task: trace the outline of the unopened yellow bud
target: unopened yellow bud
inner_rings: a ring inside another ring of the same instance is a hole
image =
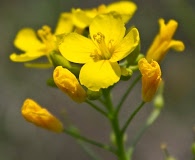
[[[150,62],[152,63],[148,63],[148,62],[145,58],[141,58],[138,63],[139,69],[142,75],[142,97],[145,102],[147,102],[151,101],[156,92],[159,85],[161,81],[161,70],[159,64],[155,61]]]
[[[53,78],[55,83],[58,87],[60,89],[76,102],[80,103],[85,101],[87,96],[86,92],[83,88],[79,83],[77,79],[74,74],[72,74],[68,69],[61,67],[63,66],[60,66],[56,67],[53,73]]]
[[[21,112],[24,118],[28,121],[40,127],[47,129],[51,131],[57,132],[59,133],[63,131],[63,124],[55,117],[46,109],[41,107],[41,106],[31,99],[26,99],[24,102],[22,107]]]

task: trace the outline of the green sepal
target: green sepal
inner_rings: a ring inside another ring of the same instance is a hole
[[[77,78],[79,77],[79,73],[80,73],[81,66],[76,64],[74,66],[73,63],[69,69]]]
[[[162,109],[164,106],[164,99],[163,95],[164,87],[164,82],[161,80],[160,84],[158,88],[157,92],[153,101],[154,107],[158,109]]]
[[[52,62],[54,66],[54,67],[61,66],[65,68],[70,69],[71,67],[71,66],[70,62],[59,53],[58,53],[54,51],[50,53],[50,57]]]
[[[138,56],[140,53],[140,41],[139,44],[137,46],[125,59],[127,63],[127,67],[129,67],[131,65],[137,65],[136,60]]]
[[[47,85],[52,87],[56,87],[57,89],[57,86],[54,81],[53,78],[49,78],[46,82]]]
[[[50,55],[51,60],[54,66],[54,67],[61,66],[62,66],[62,67],[67,69],[71,72],[78,78],[79,76],[80,71],[81,67],[81,66],[70,62],[59,53],[55,52],[52,52]]]
[[[96,100],[101,97],[102,93],[102,90],[97,91],[93,91],[88,89],[87,92],[87,98],[90,100]]]
[[[132,70],[129,68],[121,67],[121,75],[120,80],[126,81],[130,79],[131,78],[133,74],[133,70]]]

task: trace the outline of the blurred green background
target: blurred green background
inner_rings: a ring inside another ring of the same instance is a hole
[[[67,96],[63,94],[57,89],[47,87],[45,82],[52,74],[52,69],[42,70],[26,68],[21,63],[14,63],[9,60],[9,55],[13,52],[17,51],[13,45],[13,41],[18,30],[24,27],[30,27],[37,29],[46,24],[50,26],[54,29],[56,23],[61,12],[68,11],[73,7],[88,8],[95,7],[103,3],[107,4],[114,1],[104,0],[63,0],[16,0],[0,0],[0,72],[1,76],[0,81],[1,90],[0,103],[0,160],[56,160],[75,159],[86,160],[91,159],[80,147],[75,140],[66,135],[52,133],[34,126],[26,122],[20,114],[20,109],[24,100],[29,97],[46,107],[63,121],[66,121],[65,115],[82,130],[82,133],[103,142],[109,139],[108,133],[110,129],[106,120],[93,110],[85,105],[78,105],[70,100]],[[137,0],[138,9],[130,24],[135,26],[139,29],[142,45],[143,54],[148,48],[159,28],[157,20],[162,17],[167,21],[172,18],[179,22],[179,26],[174,38],[185,42],[186,48],[183,53],[169,52],[162,64],[163,76],[165,83],[165,107],[160,117],[141,139],[135,151],[134,159],[139,160],[163,160],[163,154],[159,147],[162,142],[167,142],[169,151],[176,157],[181,160],[187,160],[192,158],[190,147],[194,137],[192,128],[195,124],[195,108],[194,104],[195,88],[195,75],[194,73],[195,65],[194,61],[195,57],[195,0]],[[131,139],[138,128],[146,118],[152,108],[152,104],[147,104],[135,119],[129,128],[127,135]],[[125,106],[121,114],[121,118],[129,115],[133,108],[139,103],[140,97],[140,83],[126,102]],[[117,159],[110,154],[100,149],[94,148],[103,159],[112,160]],[[127,82],[117,85],[117,94],[121,94],[126,87]]]

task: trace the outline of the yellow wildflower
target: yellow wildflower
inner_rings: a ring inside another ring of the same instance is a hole
[[[159,64],[155,61],[152,60],[149,64],[148,62],[145,58],[141,58],[138,63],[139,69],[142,75],[142,97],[145,102],[147,102],[151,101],[156,92],[159,85],[161,81],[161,70]]]
[[[146,58],[148,61],[155,60],[155,61],[160,62],[164,57],[168,51],[170,49],[174,49],[174,50],[179,52],[184,50],[185,47],[182,41],[172,39],[173,36],[177,28],[178,24],[175,20],[170,20],[166,25],[164,19],[159,19],[160,30],[158,35],[155,38],[152,44],[147,52],[146,57]]]
[[[58,87],[59,88],[71,98],[75,101],[79,103],[84,102],[86,100],[86,96],[87,96],[86,92],[79,83],[77,79],[74,74],[72,74],[69,70],[62,67],[63,66],[60,66],[56,67],[53,73],[53,76],[55,83]]]
[[[125,30],[124,24],[122,20],[119,15],[108,13],[110,14],[103,14],[96,16],[93,21],[89,27],[89,30],[91,39],[85,37],[76,33],[72,33],[65,35],[59,45],[59,49],[62,55],[68,60],[72,62],[84,64],[81,69],[79,77],[81,84],[85,85],[89,89],[93,91],[97,91],[101,88],[106,88],[110,86],[119,81],[121,74],[121,70],[118,62],[124,58],[132,52],[139,43],[139,34],[137,28],[132,28],[124,38],[126,28]]]
[[[41,107],[41,106],[31,99],[26,99],[23,104],[21,111],[22,114],[25,119],[30,122],[40,127],[56,132],[62,132],[63,130],[63,124],[55,117],[46,109]]]
[[[107,13],[112,12],[116,12],[121,15],[122,19],[124,23],[128,22],[131,17],[132,17],[135,12],[137,8],[136,4],[130,1],[121,1],[119,2],[115,2],[108,5],[107,6],[103,4],[99,6],[96,8],[84,10],[78,9],[72,9],[73,16],[73,20],[75,25],[80,28],[84,28],[89,26],[91,23],[94,17],[98,15],[99,14]]]
[[[20,30],[16,36],[15,40],[14,41],[14,45],[19,49],[25,52],[20,54],[13,53],[10,55],[10,59],[15,62],[25,62],[34,60],[43,56],[47,56],[50,61],[49,55],[53,50],[58,51],[57,45],[56,43],[56,39],[55,35],[64,33],[68,33],[72,31],[73,27],[73,25],[71,22],[71,17],[72,16],[67,13],[63,13],[60,17],[54,34],[51,33],[51,28],[48,26],[43,26],[41,30],[40,28],[37,33],[32,29],[30,28],[25,28]]]
[[[72,32],[74,27],[72,17],[72,13],[66,12],[62,13],[61,12],[59,19],[55,30],[54,35],[60,35],[58,34],[68,33]]]

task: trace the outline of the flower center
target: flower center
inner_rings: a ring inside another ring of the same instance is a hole
[[[51,28],[50,27],[45,25],[46,26],[41,27],[43,28],[38,30],[38,35],[42,41],[46,46],[47,53],[48,52],[50,52],[56,49],[56,45],[54,37],[51,32]]]
[[[94,60],[100,59],[104,59],[107,60],[111,58],[112,54],[110,51],[111,51],[110,49],[112,46],[112,41],[109,42],[108,46],[107,46],[105,41],[105,37],[101,32],[97,32],[99,33],[93,35],[94,40],[98,46],[98,47],[100,51],[100,52],[99,54],[97,50],[95,50],[95,51],[92,55],[91,53],[91,57],[95,59]]]

